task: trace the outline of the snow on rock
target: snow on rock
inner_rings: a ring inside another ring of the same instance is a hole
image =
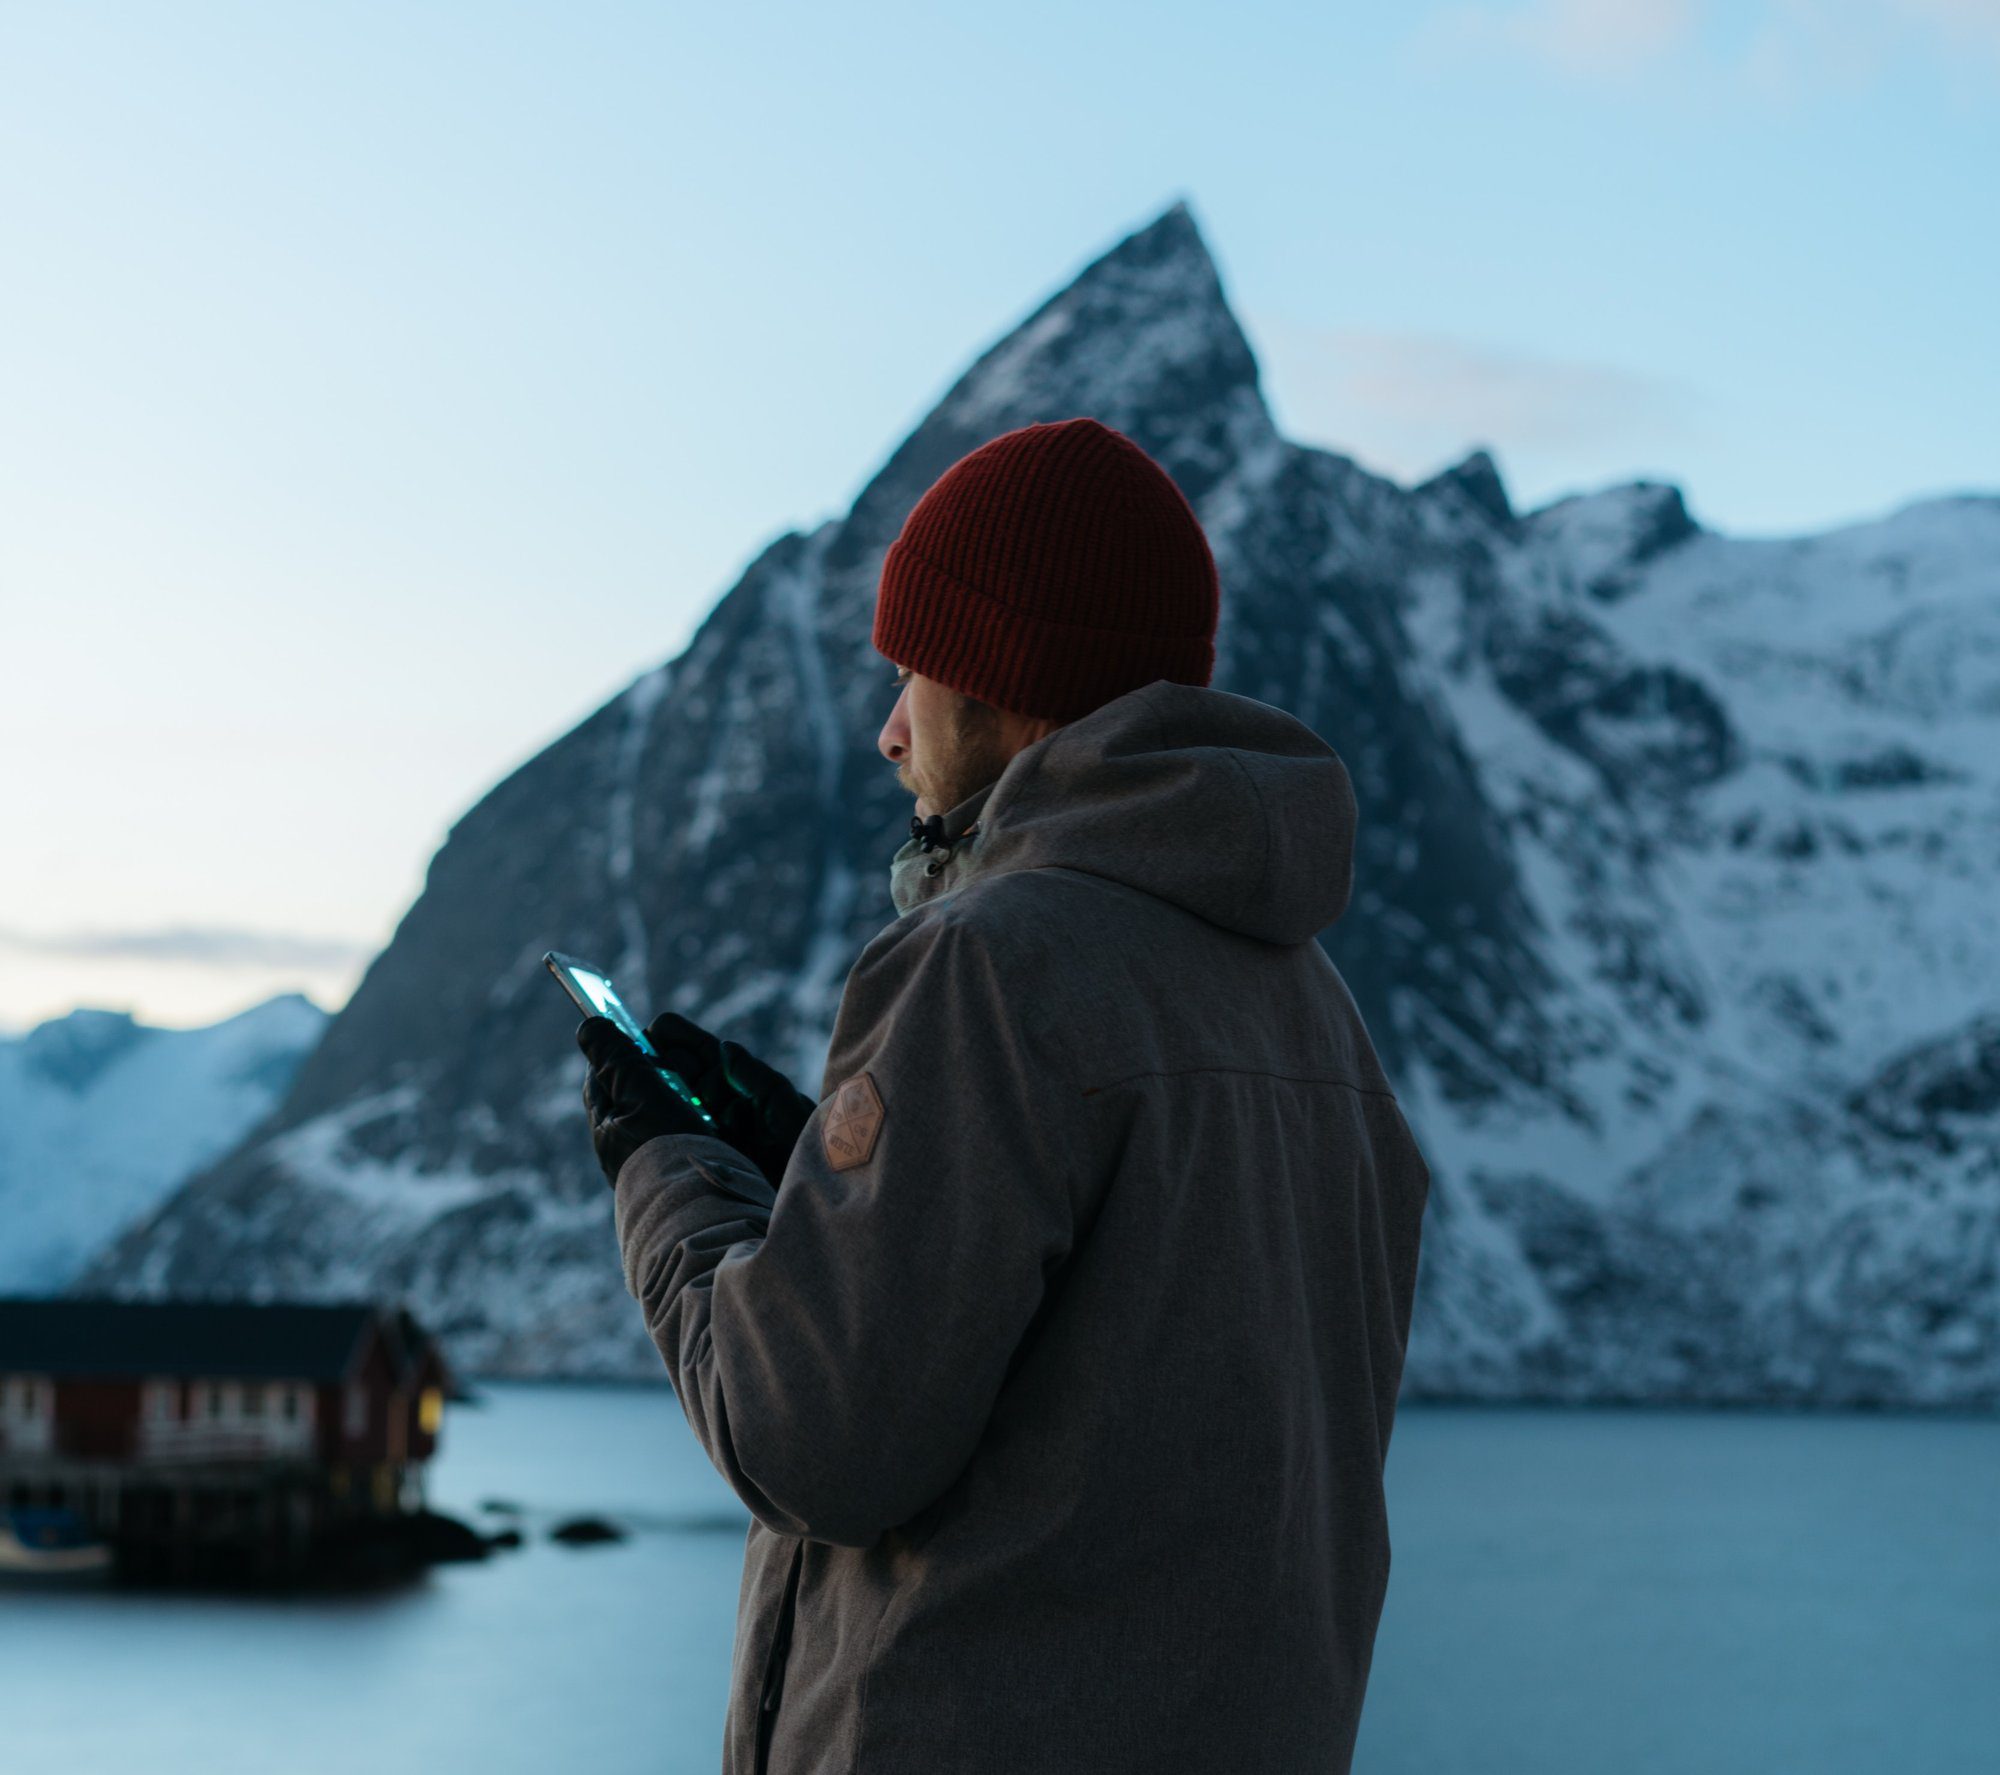
[[[1339,748],[1362,810],[1351,907],[1321,940],[1350,987],[1432,1165],[1432,1192],[1405,1387],[1418,1396],[1991,1406],[2000,1402],[2000,928],[2000,496],[1933,498],[1811,538],[1732,537],[1696,524],[1678,487],[1654,480],[1584,492],[1518,513],[1489,448],[1410,488],[1276,433],[1252,357],[1187,207],[1178,203],[1088,267],[979,357],[838,518],[767,546],[685,649],[496,787],[454,827],[418,900],[271,1120],[91,1268],[90,1280],[143,1292],[404,1290],[473,1370],[663,1375],[619,1275],[609,1207],[580,1116],[573,1016],[538,966],[548,946],[605,959],[641,1009],[677,1008],[773,1059],[816,1095],[843,975],[893,912],[886,875],[910,806],[874,747],[891,696],[869,638],[880,558],[918,496],[959,455],[1017,425],[1089,413],[1133,436],[1172,472],[1204,522],[1224,584],[1215,684],[1294,711]],[[119,1069],[120,1031],[79,1026],[46,1056],[55,1074]]]
[[[91,1257],[160,1203],[194,1170],[231,1148],[278,1103],[303,1057],[326,1028],[327,1016],[303,996],[286,994],[208,1028],[180,1030],[147,1027],[123,1012],[81,1008],[0,1045],[0,1293],[55,1293],[65,1287]]]

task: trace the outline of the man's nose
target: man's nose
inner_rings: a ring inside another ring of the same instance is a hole
[[[899,695],[893,708],[878,737],[878,749],[886,759],[898,765],[908,757],[910,737],[905,705],[908,694],[906,690]]]

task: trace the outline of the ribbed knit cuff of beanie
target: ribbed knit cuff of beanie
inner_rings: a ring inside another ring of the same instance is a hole
[[[1091,418],[1038,423],[1001,435],[954,463],[917,502],[884,559],[874,618],[873,645],[884,657],[973,697],[1017,713],[1066,721],[1159,678],[1206,686],[1212,676],[1220,590],[1213,555],[1190,505],[1166,471],[1131,439]]]

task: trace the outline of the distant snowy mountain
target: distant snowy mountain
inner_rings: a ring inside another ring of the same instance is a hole
[[[67,1286],[91,1258],[164,1200],[190,1173],[226,1152],[281,1101],[299,1064],[326,1028],[327,1014],[295,993],[278,997],[211,1027],[183,1031],[146,1027],[124,1013],[86,1008],[43,1024],[22,1037],[0,1037],[0,1293],[57,1293]]]
[[[1216,684],[1296,712],[1340,749],[1362,816],[1351,908],[1321,939],[1353,989],[1434,1170],[1406,1389],[1415,1396],[2000,1404],[2000,656],[2000,496],[1937,498],[1815,538],[1742,540],[1703,529],[1674,486],[1640,481],[1517,512],[1486,450],[1411,488],[1275,432],[1250,354],[1189,211],[1178,204],[1099,259],[975,361],[842,516],[769,546],[687,647],[499,785],[455,826],[420,897],[272,1121],[97,1266],[91,1280],[130,1289],[407,1292],[474,1368],[660,1374],[616,1267],[608,1203],[581,1125],[573,1018],[537,965],[551,943],[606,958],[640,1004],[678,1008],[742,1039],[816,1091],[845,970],[892,913],[886,871],[911,809],[873,745],[891,695],[868,636],[880,559],[913,502],[962,453],[1016,425],[1089,413],[1135,437],[1177,477],[1214,542],[1224,587]]]

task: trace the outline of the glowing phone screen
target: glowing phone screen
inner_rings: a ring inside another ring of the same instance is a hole
[[[609,1018],[644,1054],[658,1062],[658,1053],[605,974],[573,957],[552,951],[545,954],[544,962],[581,1010]],[[656,1069],[671,1088],[712,1127],[713,1118],[683,1079],[669,1068],[661,1064]]]

